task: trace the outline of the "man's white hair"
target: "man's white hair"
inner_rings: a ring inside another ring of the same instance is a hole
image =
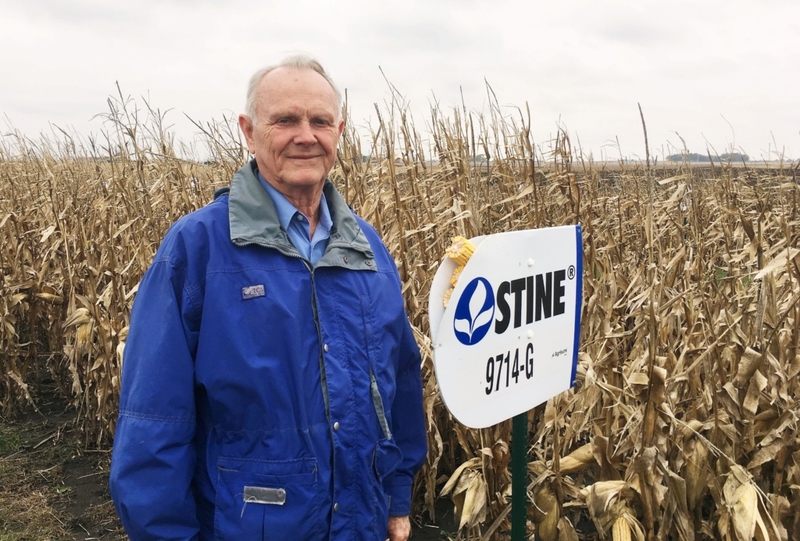
[[[334,92],[337,105],[337,112],[341,111],[342,103],[342,99],[341,94],[334,82],[319,62],[313,58],[305,55],[295,55],[286,58],[277,64],[263,68],[254,73],[249,82],[247,90],[245,109],[245,114],[252,119],[254,124],[256,121],[256,97],[259,84],[266,75],[277,68],[287,68],[300,70],[309,69],[319,73],[330,85]]]

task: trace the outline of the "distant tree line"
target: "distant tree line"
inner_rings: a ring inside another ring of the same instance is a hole
[[[710,163],[710,155],[708,154],[688,153],[690,154],[674,154],[667,156],[667,160],[679,162],[684,161],[687,157],[690,162],[699,162]],[[717,156],[713,156],[714,161],[723,162],[746,162],[750,159],[748,155],[736,152],[732,153],[727,153],[727,152]]]

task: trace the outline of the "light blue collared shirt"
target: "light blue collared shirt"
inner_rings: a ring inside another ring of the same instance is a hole
[[[303,214],[282,194],[265,180],[260,172],[258,176],[261,183],[269,194],[275,205],[280,223],[283,228],[287,233],[292,243],[301,255],[315,265],[324,254],[330,234],[332,222],[327,202],[323,192],[321,196],[319,221],[312,238],[310,236],[308,218]]]

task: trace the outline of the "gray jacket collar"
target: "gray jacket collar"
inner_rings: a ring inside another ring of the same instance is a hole
[[[257,163],[252,160],[236,172],[231,183],[229,198],[229,216],[231,241],[240,246],[255,244],[275,249],[290,257],[302,257],[294,247],[280,224],[274,203],[257,178]],[[333,224],[325,254],[317,263],[316,267],[337,266],[355,270],[377,270],[375,260],[369,242],[349,207],[330,181],[326,180],[323,189],[329,208]]]

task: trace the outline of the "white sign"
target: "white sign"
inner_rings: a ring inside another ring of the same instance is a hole
[[[470,239],[477,248],[458,278],[446,308],[442,305],[445,294],[451,287],[450,279],[457,264],[447,256],[433,279],[429,300],[429,313],[436,377],[445,405],[459,422],[473,428],[488,427],[527,411],[569,388],[574,384],[577,362],[582,294],[582,239],[580,226],[564,226],[498,234]]]

